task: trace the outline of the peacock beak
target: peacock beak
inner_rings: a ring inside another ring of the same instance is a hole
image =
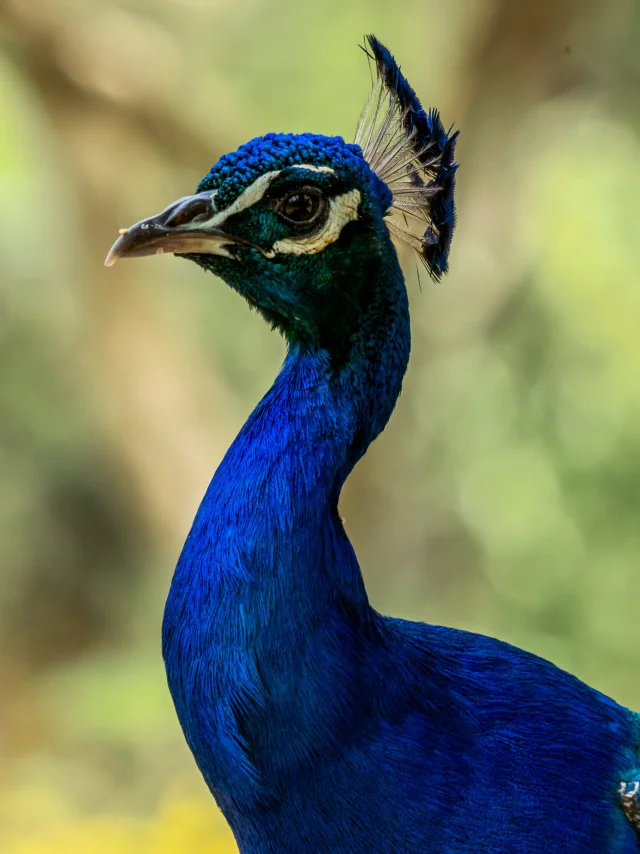
[[[140,257],[157,254],[170,253],[176,254],[201,253],[233,257],[229,249],[235,245],[252,245],[225,232],[215,225],[216,212],[211,191],[179,199],[157,215],[141,221],[126,229],[121,230],[120,235],[111,248],[105,260],[105,266],[111,266],[120,258]]]

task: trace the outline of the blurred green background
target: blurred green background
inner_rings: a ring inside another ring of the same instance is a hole
[[[0,850],[12,854],[208,853],[234,851],[232,840],[194,767],[169,702],[159,648],[161,613],[170,575],[200,498],[219,459],[280,365],[283,343],[219,281],[176,259],[144,259],[105,270],[101,263],[118,230],[192,190],[220,154],[265,131],[314,131],[351,137],[370,88],[369,68],[357,46],[369,30],[390,45],[421,97],[460,128],[459,219],[448,279],[440,286],[417,280],[413,258],[404,258],[412,306],[414,350],[404,392],[392,423],[350,479],[341,504],[374,604],[382,611],[495,635],[551,659],[625,704],[640,709],[640,340],[640,6],[636,0],[407,0],[402,3],[332,0],[0,0]]]

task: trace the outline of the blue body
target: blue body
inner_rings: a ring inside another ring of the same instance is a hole
[[[409,322],[405,289],[394,252],[387,252],[378,272],[395,303],[375,332],[375,344],[335,374],[326,353],[291,350],[273,386],[247,422],[213,478],[180,557],[165,613],[164,648],[169,683],[184,732],[204,777],[233,829],[242,854],[270,853],[456,852],[637,854],[640,846],[618,803],[619,781],[637,765],[638,717],[547,662],[495,640],[463,632],[383,617],[370,608],[357,562],[337,512],[338,495],[349,470],[387,421],[398,395],[409,354]]]

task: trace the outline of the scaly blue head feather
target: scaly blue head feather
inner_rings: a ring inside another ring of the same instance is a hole
[[[217,190],[216,207],[225,209],[246,189],[262,175],[274,171],[307,164],[317,168],[324,167],[337,171],[349,187],[360,186],[375,197],[383,211],[391,205],[391,193],[370,169],[358,145],[345,142],[340,136],[330,137],[311,133],[295,134],[268,133],[263,136],[255,138],[240,146],[236,151],[223,155],[198,185],[197,191]]]

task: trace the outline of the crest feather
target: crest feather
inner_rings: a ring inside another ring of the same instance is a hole
[[[364,52],[376,63],[377,75],[371,95],[360,119],[355,138],[372,170],[387,184],[394,196],[388,216],[388,225],[393,237],[415,250],[436,282],[448,270],[448,255],[455,222],[454,189],[457,165],[454,161],[454,149],[458,132],[445,131],[437,109],[425,110],[389,50],[370,34]]]

